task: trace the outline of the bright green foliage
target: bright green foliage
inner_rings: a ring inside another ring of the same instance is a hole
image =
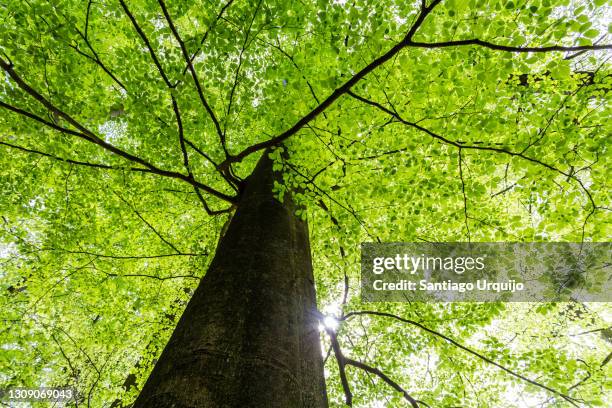
[[[604,241],[610,238],[610,91],[612,84],[608,50],[592,50],[592,45],[610,44],[610,1],[443,1],[424,13],[419,2],[235,0],[230,3],[167,1],[167,11],[193,64],[206,103],[214,113],[218,129],[203,103],[178,42],[157,1],[131,1],[126,5],[142,33],[138,32],[119,1],[5,0],[0,7],[0,57],[5,63],[0,89],[0,210],[0,386],[75,386],[90,407],[110,406],[117,398],[128,404],[135,397],[212,256],[228,212],[210,217],[197,194],[215,211],[233,207],[219,195],[236,196],[231,180],[246,178],[263,149],[239,157],[245,149],[283,134],[365,67],[403,41],[411,27],[418,28],[407,44],[361,79],[283,140],[288,156],[274,149],[275,168],[284,171],[286,184],[275,186],[281,200],[289,188],[304,208],[297,214],[309,220],[320,309],[339,315],[347,279],[350,288],[344,311],[379,310],[418,321],[520,374],[594,407],[609,404],[610,309],[607,304],[361,304],[359,298],[359,244],[363,241]],[[342,321],[337,334],[345,355],[377,367],[417,399],[435,407],[474,407],[569,406],[560,396],[529,384],[423,330],[389,318],[362,315]],[[354,367],[346,367],[356,407],[403,406],[402,395],[371,374]],[[331,406],[341,406],[345,399],[333,354],[325,364]],[[569,47],[566,51],[523,52],[522,48],[555,46]],[[109,144],[145,161],[160,172],[110,150]],[[8,72],[12,71],[41,96],[37,99]],[[78,121],[91,135],[80,130],[55,108]],[[444,42],[473,39],[487,43],[453,44]],[[159,62],[168,85],[151,57],[151,49]],[[36,115],[48,124],[25,117],[23,111]],[[220,192],[211,194],[191,180]],[[82,134],[60,132],[50,124]],[[422,43],[446,43],[432,49]],[[515,48],[496,50],[491,44]],[[330,340],[321,334],[326,351]]]

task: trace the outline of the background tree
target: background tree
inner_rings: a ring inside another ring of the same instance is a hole
[[[273,187],[279,202],[291,195],[297,216],[308,220],[319,308],[328,318],[320,319],[329,405],[382,406],[597,406],[609,402],[610,310],[607,304],[360,304],[357,281],[360,241],[600,241],[609,238],[609,106],[609,4],[604,1],[464,1],[400,2],[320,1],[279,3],[231,0],[225,3],[164,1],[30,1],[2,2],[0,107],[2,255],[0,383],[4,386],[73,385],[81,392],[80,406],[128,406],[137,395],[210,262],[259,157],[268,149],[281,178]]]

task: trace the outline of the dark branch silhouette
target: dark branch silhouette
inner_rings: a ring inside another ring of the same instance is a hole
[[[168,87],[169,88],[175,88],[177,84],[172,84],[166,74],[149,40],[144,32],[136,20],[134,16],[130,11],[124,1],[125,0],[119,0],[120,3],[124,11],[132,23],[138,34],[142,40],[145,44],[149,53],[163,80]]]
[[[441,0],[434,0],[430,6],[423,8],[415,22],[404,39],[358,72],[341,86],[333,91],[324,101],[306,115],[299,120],[290,128],[279,135],[269,140],[251,145],[236,155],[229,157],[220,164],[220,168],[225,169],[232,163],[241,161],[242,159],[251,154],[269,147],[277,146],[284,141],[295,134],[324,111],[368,74],[389,60],[402,50],[406,46],[423,22],[427,16]]]
[[[452,140],[438,134],[422,126],[417,123],[408,121],[404,119],[396,112],[392,111],[378,103],[358,95],[350,91],[346,92],[352,97],[368,105],[373,106],[395,118],[398,122],[421,131],[442,142],[456,147],[462,149],[469,149],[496,152],[511,156],[520,157],[520,158],[536,164],[563,175],[569,179],[575,180],[580,186],[587,196],[591,204],[591,213],[587,216],[587,220],[599,207],[596,205],[592,195],[581,180],[577,177],[573,171],[568,172],[560,169],[552,165],[535,158],[527,156],[521,152],[516,152],[503,148],[491,146],[473,145],[469,145],[462,142]]]
[[[538,47],[521,47],[502,45],[492,43],[478,39],[468,39],[464,40],[450,41],[445,42],[429,43],[413,41],[408,41],[406,45],[410,47],[431,48],[429,49],[462,46],[476,45],[495,50],[502,51],[522,53],[566,52],[585,51],[589,51],[608,50],[612,49],[612,45],[594,45],[572,46],[558,46],[558,45]]]
[[[365,310],[366,311],[355,311],[347,313],[342,320],[347,320],[353,316],[364,315],[370,315],[395,319],[402,322],[415,326],[429,333],[442,339],[492,365],[510,374],[515,377],[535,386],[543,389],[564,399],[574,406],[579,407],[576,403],[577,400],[559,391],[524,376],[498,363],[476,351],[467,347],[447,336],[441,333],[431,329],[418,322],[409,319],[405,319],[399,316],[394,315],[390,313]]]
[[[277,146],[285,140],[295,134],[303,127],[323,112],[341,96],[349,92],[353,86],[369,73],[386,62],[406,47],[439,48],[457,46],[476,45],[495,50],[514,52],[544,52],[567,51],[592,51],[612,49],[612,45],[595,45],[573,46],[517,47],[494,44],[483,40],[475,39],[453,41],[433,43],[426,43],[413,41],[413,37],[427,16],[440,1],[434,0],[428,7],[423,1],[421,11],[407,34],[402,41],[358,72],[350,79],[337,89],[313,110],[299,120],[289,129],[277,136],[269,140],[251,145],[235,156],[228,158],[222,163],[220,167],[226,167],[257,151],[273,146]]]
[[[127,170],[139,172],[150,172],[150,170],[148,169],[133,167],[122,167],[114,166],[98,163],[94,163],[81,161],[59,157],[45,152],[34,149],[24,147],[6,142],[0,141],[0,145],[6,146],[15,149],[19,150],[26,153],[31,153],[39,155],[50,158],[54,160],[60,161],[71,164],[95,168],[113,170]]]
[[[199,97],[202,104],[213,122],[224,152],[228,155],[227,149],[225,141],[225,136],[221,129],[219,122],[211,107],[204,96],[201,85],[191,59],[185,45],[178,32],[168,12],[164,0],[157,0],[162,10],[166,20],[172,32],[174,37],[179,44],[182,53],[192,77]]]
[[[77,136],[85,140],[98,145],[116,155],[141,165],[148,169],[152,173],[185,181],[222,200],[234,203],[236,198],[228,195],[195,180],[187,175],[180,173],[161,169],[141,158],[125,151],[105,141],[96,135],[69,115],[58,108],[24,81],[15,71],[11,62],[0,58],[0,67],[5,70],[20,88],[35,99],[51,112],[62,118],[79,131],[76,131],[60,127],[37,116],[22,109],[13,107],[3,102],[0,106],[9,109],[14,112],[28,117],[62,132]]]

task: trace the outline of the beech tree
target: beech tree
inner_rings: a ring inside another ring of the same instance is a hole
[[[494,1],[268,1],[4,0],[0,6],[0,66],[4,74],[0,94],[1,225],[0,386],[70,386],[79,392],[71,406],[134,407],[447,407],[604,406],[610,402],[609,381],[612,336],[608,303],[361,303],[359,283],[360,242],[472,241],[604,241],[610,237],[609,118],[611,5],[605,1],[536,0]]]

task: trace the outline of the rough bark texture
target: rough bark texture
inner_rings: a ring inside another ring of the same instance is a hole
[[[271,161],[265,153],[247,183],[242,199],[225,235],[220,241],[214,260],[193,296],[135,404],[134,408],[249,407],[274,408],[327,407],[317,320],[315,313],[316,307],[307,225],[294,215],[295,209],[289,197],[282,204],[275,200],[271,191],[274,179]]]

